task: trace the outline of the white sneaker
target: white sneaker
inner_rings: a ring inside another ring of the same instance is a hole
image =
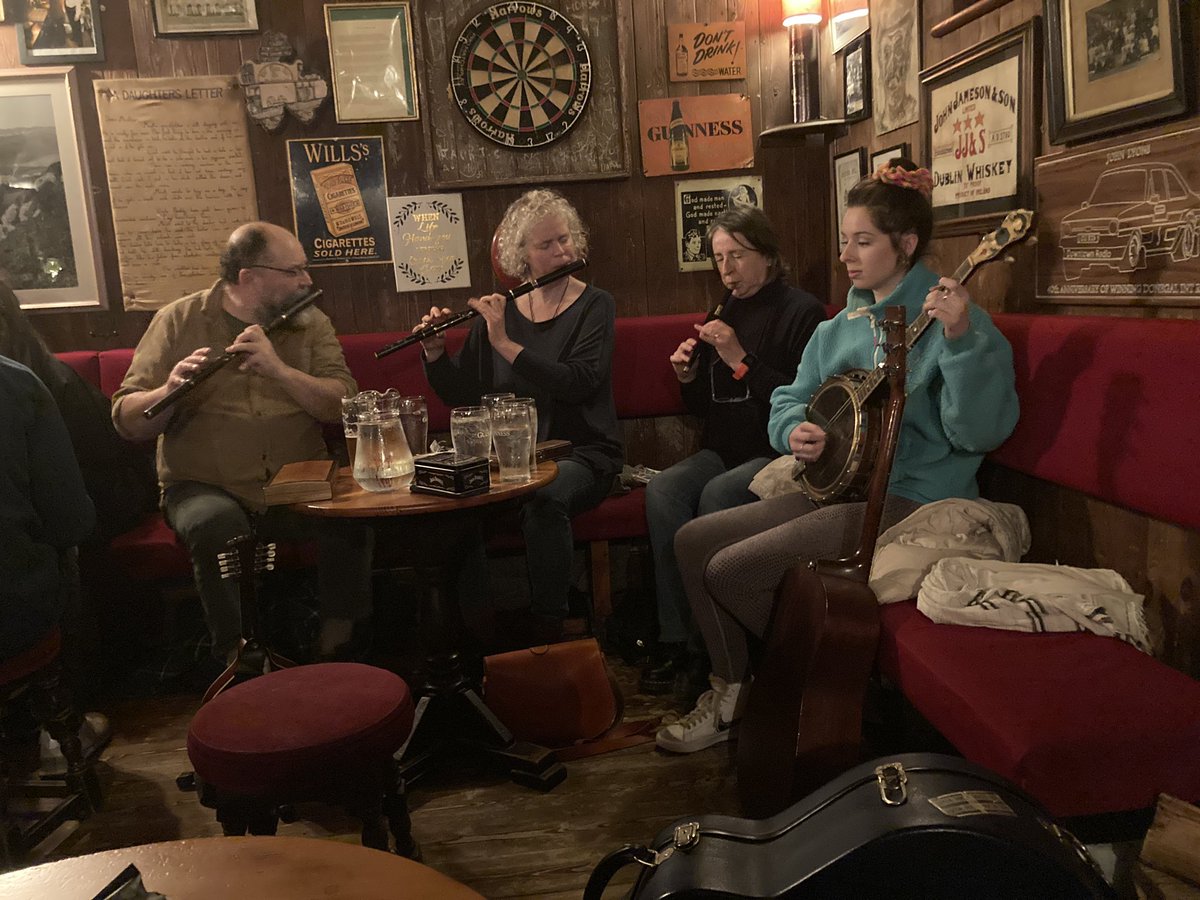
[[[662,749],[678,753],[690,753],[730,740],[732,726],[740,719],[747,694],[744,683],[730,684],[710,673],[709,680],[713,688],[701,694],[694,709],[678,721],[663,727],[656,733],[656,745]]]

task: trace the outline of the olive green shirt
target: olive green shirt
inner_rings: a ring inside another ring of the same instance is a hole
[[[173,416],[157,444],[157,471],[162,487],[189,480],[223,487],[252,510],[264,510],[263,486],[284,463],[329,457],[320,424],[274,380],[240,370],[233,361],[202,382],[163,414]],[[221,354],[245,327],[223,310],[224,282],[218,281],[211,289],[188,295],[159,310],[139,343],[123,383],[113,398],[113,416],[116,421],[125,395],[155,389],[165,382],[175,364],[198,348],[211,347],[210,358]],[[324,313],[310,306],[287,325],[269,335],[276,352],[283,362],[313,377],[338,379],[349,397],[357,391],[330,320]]]

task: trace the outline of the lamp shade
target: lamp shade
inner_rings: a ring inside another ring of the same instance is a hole
[[[853,19],[868,16],[869,10],[867,0],[831,0],[831,21],[836,22],[842,22]]]
[[[819,25],[823,19],[823,0],[783,0],[783,25],[789,27],[796,25]]]

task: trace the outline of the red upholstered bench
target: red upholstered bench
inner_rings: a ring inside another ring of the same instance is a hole
[[[1153,805],[1159,791],[1200,802],[1200,683],[1117,640],[1086,634],[1028,634],[932,623],[909,602],[883,607],[879,670],[901,690],[912,706],[966,757],[993,770],[1024,788],[1057,816],[1074,818],[1140,810]],[[990,457],[992,462],[1191,529],[1200,528],[1200,484],[1193,469],[1200,447],[1200,377],[1195,364],[1200,327],[1195,321],[1016,315],[994,316],[1014,349],[1021,417],[1014,435]]]

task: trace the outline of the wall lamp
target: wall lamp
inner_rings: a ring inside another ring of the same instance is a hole
[[[823,0],[783,0],[783,25],[789,29],[791,86],[793,109],[793,122],[798,123],[810,121],[819,117],[818,56],[816,38],[816,28],[823,20]]]

